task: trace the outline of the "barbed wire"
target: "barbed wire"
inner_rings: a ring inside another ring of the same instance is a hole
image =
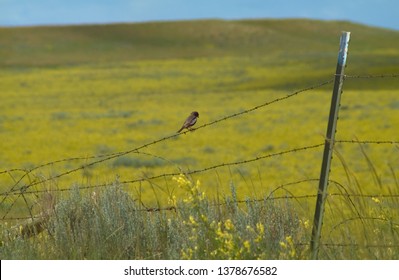
[[[245,160],[238,161],[226,163],[222,163],[217,165],[207,167],[200,169],[189,171],[183,172],[188,175],[199,173],[226,166],[239,165],[271,157],[274,157],[290,153],[316,148],[325,145],[322,143],[288,150],[280,152],[257,157]],[[0,196],[5,196],[13,194],[16,195],[22,192],[26,194],[33,193],[38,193],[46,191],[26,191],[29,187],[44,183],[53,180],[57,179],[61,177],[69,174],[78,170],[86,168],[91,165],[87,164],[89,165],[82,166],[57,175],[22,186],[20,189],[16,190],[15,188],[10,190],[6,192],[0,193]],[[399,144],[399,141],[393,140],[336,140],[336,143],[368,144]],[[122,184],[135,183],[165,177],[177,176],[182,172],[175,172],[173,173],[167,173],[144,178],[140,178],[131,180],[123,181],[119,182]],[[170,162],[170,161],[162,157],[142,152],[136,152],[136,153],[148,155]],[[94,188],[107,185],[108,184],[102,184],[93,186],[81,187],[84,188]],[[68,188],[66,189],[60,189],[57,191],[66,191],[70,189]],[[115,156],[121,153],[114,153]]]
[[[279,156],[286,154],[317,148],[322,146],[325,144],[321,143],[313,145],[287,150],[281,152],[269,154],[245,160],[219,164],[199,169],[183,172],[166,173],[144,178],[140,178],[117,182],[122,185],[148,181],[164,177],[164,178],[168,177],[177,176],[183,173],[189,175],[200,173],[222,167],[245,164],[267,158]],[[19,196],[11,204],[3,219],[7,216],[19,197],[22,196],[26,204],[28,204],[24,195],[29,194],[39,194],[48,192],[48,190],[28,190],[29,187],[60,177],[60,175],[39,181],[23,186],[17,190],[13,188],[9,191],[0,194],[3,198],[2,203],[8,196]],[[354,203],[350,198],[355,196],[362,197],[399,197],[394,195],[357,195],[349,194],[342,185],[334,181],[330,181],[344,189],[345,193],[341,193],[340,196],[346,196],[356,211],[358,212]],[[372,144],[394,144],[398,143],[397,141],[369,140],[339,140],[335,142],[349,143]],[[103,183],[105,184],[82,186],[78,188],[82,190],[104,187],[109,186],[109,183]],[[308,179],[280,186],[276,189],[283,188],[289,185],[299,183],[304,181],[319,180],[317,179]],[[316,195],[306,195],[298,197],[292,195],[291,198],[298,199],[314,197]],[[62,192],[69,191],[70,187],[52,190],[56,192]],[[161,211],[161,209],[154,209],[150,211]],[[167,159],[157,156],[156,157],[168,161]],[[154,156],[154,155],[147,153],[142,153],[144,154]],[[329,196],[336,196],[339,194],[332,194]],[[274,191],[268,196],[270,197]]]
[[[336,140],[335,143],[345,143],[362,144],[399,144],[399,141],[393,140]]]
[[[262,156],[246,160],[238,161],[236,162],[224,163],[212,166],[201,169],[189,171],[185,172],[186,175],[200,173],[225,166],[239,165],[255,161],[266,158],[273,157],[295,152],[316,148],[324,145],[322,144],[318,144],[289,150]],[[7,216],[17,201],[20,196],[23,196],[25,203],[27,203],[24,194],[35,194],[47,192],[47,190],[42,190],[28,191],[28,188],[34,185],[42,183],[49,180],[53,180],[55,178],[51,178],[36,182],[29,185],[25,185],[18,190],[13,189],[6,193],[0,194],[3,198],[2,202],[11,195],[19,196],[11,204],[3,217],[3,218]],[[120,184],[127,184],[148,181],[163,177],[166,178],[166,177],[177,176],[183,172],[174,173],[162,174],[150,177],[134,179],[134,180],[121,181]],[[94,188],[105,187],[110,184],[100,184],[102,185],[97,185],[80,187],[80,189],[90,189]],[[69,188],[62,189],[57,189],[56,191],[62,192],[71,190]],[[392,143],[395,141],[378,141],[378,143]],[[347,196],[356,211],[357,211],[355,204],[351,201],[350,196]],[[376,143],[376,141],[366,141],[371,143]],[[164,158],[156,156],[157,157],[166,160]],[[357,140],[350,140],[355,141],[360,142]],[[365,141],[361,142],[365,144]],[[155,156],[150,154],[148,155]]]
[[[177,176],[181,174],[190,175],[201,173],[222,167],[226,167],[245,164],[268,158],[280,156],[287,154],[313,149],[320,147],[324,145],[324,143],[320,143],[312,145],[296,148],[283,151],[255,157],[249,159],[231,162],[223,163],[218,164],[199,169],[161,174],[142,178],[132,179],[133,180],[118,181],[118,184],[124,185],[125,184],[129,184],[147,181],[162,178]],[[29,191],[28,188],[45,182],[59,178],[64,174],[60,174],[55,176],[23,186],[17,190],[11,190],[6,192],[0,193],[0,196],[7,196],[18,195],[22,193],[27,194],[35,194],[40,193],[47,192],[47,190],[41,190]],[[102,184],[78,187],[81,189],[87,189],[103,187],[110,185],[107,183]],[[59,188],[61,189],[52,190],[58,192],[69,191],[71,188]]]
[[[392,74],[388,74],[374,75],[370,74],[368,75],[343,75],[344,78],[355,79],[364,79],[387,78],[398,78],[399,76],[399,74],[393,73]],[[336,74],[335,76],[340,76]]]
[[[182,171],[173,173],[166,173],[149,177],[130,180],[124,181],[117,182],[122,185],[154,180],[159,178],[163,178],[177,176],[183,173],[189,175],[200,173],[218,168],[244,164],[256,161],[267,158],[279,156],[286,154],[307,150],[312,149],[323,146],[325,144],[323,143],[292,149],[276,153],[268,154],[263,156],[259,156],[251,159],[244,160],[227,163],[223,163],[215,165],[200,169],[183,172]],[[3,203],[7,197],[14,196],[18,196],[11,204],[6,212],[3,216],[3,218],[6,217],[14,206],[17,200],[21,195],[45,193],[49,191],[45,190],[41,190],[29,191],[28,189],[33,186],[64,176],[64,174],[60,174],[43,180],[34,182],[28,185],[23,186],[17,190],[14,187],[9,191],[1,193],[0,196],[3,196],[1,203]],[[105,184],[84,186],[79,187],[80,190],[84,190],[96,188],[105,187],[109,185],[108,183],[103,183]],[[69,191],[71,188],[61,188],[52,191],[58,192],[62,192]]]
[[[307,199],[316,198],[318,194],[309,194],[307,195],[295,195],[273,196],[269,195],[268,197],[256,199],[246,199],[234,200],[227,202],[214,203],[210,204],[210,207],[216,207],[225,206],[229,204],[244,204],[251,203],[264,202],[270,200],[283,200],[287,199],[290,200]],[[372,198],[399,198],[399,194],[355,194],[335,193],[331,193],[326,196],[333,197],[335,196],[340,197],[349,197]],[[173,211],[177,211],[182,209],[176,206],[154,207],[147,207],[143,204],[143,208],[139,208],[132,211],[137,212],[154,212]],[[298,184],[306,182],[318,181],[320,179],[306,179],[284,184],[276,188],[285,190],[284,187]],[[26,220],[34,218],[39,218],[43,216],[39,215],[37,216],[33,215],[32,216],[18,217],[5,217],[0,219],[4,221],[11,220]],[[67,190],[71,189],[64,189]]]
[[[334,79],[330,79],[330,80],[302,89],[296,91],[283,97],[277,98],[271,101],[269,101],[241,112],[235,113],[225,117],[216,120],[202,125],[192,130],[195,130],[203,128],[231,118],[237,117],[241,115],[246,114],[259,109],[263,107],[268,106],[274,103],[280,102],[287,99],[295,96],[301,93],[319,88],[332,83],[334,82]]]
[[[260,202],[264,202],[270,200],[295,199],[295,200],[304,199],[313,199],[317,196],[316,194],[306,195],[291,195],[277,196],[273,196],[276,191],[282,189],[286,191],[285,187],[308,182],[318,181],[318,178],[312,178],[310,179],[305,179],[283,184],[277,187],[265,198],[256,199],[234,200],[210,204],[210,207],[216,207],[225,206],[231,204],[244,204]],[[346,243],[321,243],[320,246],[325,247],[348,247],[371,248],[395,248],[399,247],[399,244],[368,244]],[[331,193],[327,196],[352,197],[361,197],[372,198],[376,197],[381,198],[398,198],[399,194],[354,194],[344,193]],[[140,204],[144,207],[133,211],[144,212],[151,212],[155,213],[169,211],[179,211],[180,207],[176,206],[154,207],[147,207],[142,203]],[[332,231],[344,223],[354,220],[381,220],[388,223],[388,221],[379,217],[362,217],[359,213],[359,217],[350,218],[343,221],[332,227]],[[22,220],[31,221],[42,218],[44,217],[40,215],[36,217],[32,215],[28,217],[9,217],[1,219],[3,221],[17,221]],[[295,243],[294,246],[310,246],[310,243]],[[338,184],[340,183],[330,180],[330,182]],[[399,224],[395,223],[393,224],[397,225]]]

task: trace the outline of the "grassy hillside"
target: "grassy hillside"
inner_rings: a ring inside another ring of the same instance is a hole
[[[204,21],[161,22],[151,23],[77,26],[5,28],[0,29],[1,66],[55,66],[88,63],[127,61],[149,59],[168,59],[225,56],[280,55],[291,59],[298,55],[304,55],[308,57],[317,57],[327,52],[336,51],[337,45],[337,37],[341,31],[352,31],[354,40],[351,44],[351,52],[360,55],[377,55],[389,58],[397,57],[398,52],[399,32],[389,30],[374,28],[346,22],[303,20],[261,20],[229,21],[210,20]]]
[[[312,81],[332,72],[335,68],[339,35],[341,31],[352,31],[349,62],[352,73],[365,73],[397,72],[399,63],[399,51],[396,47],[399,43],[399,32],[390,30],[369,27],[348,22],[304,20],[291,20],[259,20],[225,21],[215,20],[103,25],[43,27],[0,28],[0,67],[8,69],[23,69],[35,67],[60,67],[87,64],[114,64],[137,61],[229,57],[267,58],[271,61],[264,67],[273,68],[295,63],[308,65],[310,70],[291,74],[288,77],[292,86],[303,86],[308,84],[308,79]],[[281,84],[269,84],[257,81],[256,87],[276,87],[281,88]],[[377,87],[392,88],[392,84],[379,82]]]

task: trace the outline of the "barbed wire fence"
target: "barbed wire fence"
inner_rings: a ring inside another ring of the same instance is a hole
[[[30,219],[33,221],[36,217],[33,210],[34,205],[29,205],[27,196],[31,195],[36,196],[50,191],[45,189],[34,189],[33,187],[58,180],[66,176],[111,160],[131,154],[142,154],[158,158],[165,161],[171,162],[167,159],[141,151],[145,148],[165,142],[188,132],[182,132],[166,136],[127,150],[118,152],[105,154],[66,158],[41,164],[29,169],[17,168],[0,171],[0,176],[10,176],[15,183],[4,187],[5,191],[0,192],[0,206],[4,211],[0,221],[14,221]],[[185,170],[181,169],[177,172],[165,173],[119,181],[118,184],[125,185],[149,181],[161,178],[167,178],[183,174],[188,175],[199,174],[224,167],[239,166],[250,163],[295,153],[304,152],[317,149],[324,146],[324,142],[283,150],[278,152],[260,155],[237,161],[225,162],[191,170]],[[192,133],[206,128],[233,118],[238,118],[244,115],[268,106],[282,102],[304,93],[324,87],[333,83],[335,79],[331,79],[293,92],[285,96],[270,100],[258,105],[209,122],[192,129]],[[273,188],[268,197],[260,200],[278,200],[287,199],[294,200],[313,199],[317,198],[317,193],[303,195],[299,196],[291,194],[286,188],[308,182],[318,182],[320,178],[308,178],[282,184]],[[328,193],[328,197],[342,197],[348,200],[356,213],[357,218],[364,218],[358,210],[352,198],[399,198],[399,193],[382,194],[378,193],[366,194],[351,193],[339,182],[330,179],[329,183],[333,184],[341,191]],[[55,175],[44,178],[31,178],[34,173],[46,167],[74,161],[86,161],[87,163],[82,164]],[[334,143],[364,145],[393,145],[399,148],[399,139],[360,140],[356,139],[337,139]],[[388,245],[384,244],[357,244],[345,243],[337,244],[331,243],[321,243],[321,246],[328,247],[399,247],[399,244]],[[399,78],[399,74],[380,74],[376,75],[343,75],[343,79],[392,79]],[[18,217],[8,215],[20,199],[25,203],[29,217],[25,215]],[[159,212],[164,211],[177,211],[176,207],[172,206],[164,207],[145,207],[137,211]],[[109,186],[109,182],[84,186],[78,186],[80,190],[101,188]],[[260,201],[259,199],[247,199],[234,201],[239,204]],[[72,188],[55,188],[50,192],[67,192]],[[279,196],[273,195],[279,190],[286,190],[289,195]],[[224,203],[215,203],[211,206],[218,207]],[[307,242],[297,246],[310,246]],[[27,179],[30,183],[23,183]]]

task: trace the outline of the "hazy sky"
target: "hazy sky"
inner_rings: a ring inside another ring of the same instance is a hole
[[[230,19],[253,18],[308,18],[334,20],[335,19],[352,21],[369,25],[389,28],[399,30],[399,0],[394,0],[0,0],[0,26],[29,25],[47,25],[125,22],[131,22],[175,20],[210,18]]]

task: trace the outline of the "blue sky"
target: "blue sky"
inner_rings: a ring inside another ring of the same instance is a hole
[[[198,19],[209,18],[230,19],[255,18],[308,18],[332,20],[348,20],[369,25],[399,30],[399,0],[285,0],[0,0],[0,26],[43,25],[85,24],[96,23],[131,22],[154,21]]]

